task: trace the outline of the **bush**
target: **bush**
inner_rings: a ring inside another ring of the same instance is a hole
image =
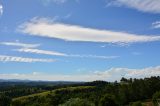
[[[153,95],[152,100],[152,101],[154,105],[155,106],[159,106],[160,104],[160,91],[158,92],[157,92]]]
[[[115,102],[115,97],[112,95],[108,94],[104,96],[100,99],[100,104],[99,102],[100,106],[117,106],[117,104]]]
[[[141,102],[139,101],[135,102],[134,102],[129,106],[143,106]]]
[[[71,98],[73,99],[70,99],[65,103],[58,106],[95,106],[93,103],[85,99],[75,98]]]
[[[11,97],[10,99],[9,97],[4,95],[0,95],[0,106],[10,106],[11,101]]]

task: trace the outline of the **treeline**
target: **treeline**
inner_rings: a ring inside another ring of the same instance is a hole
[[[120,83],[116,82],[112,83],[101,81],[96,81],[89,83],[86,84],[90,86],[94,86],[96,87],[85,90],[76,90],[70,91],[72,90],[67,89],[63,91],[56,91],[54,96],[53,97],[57,99],[57,100],[52,103],[53,104],[55,104],[52,106],[56,106],[59,104],[62,104],[68,101],[65,100],[69,100],[72,98],[78,98],[89,101],[96,106],[123,106],[134,103],[135,102],[138,104],[140,104],[141,103],[135,101],[142,101],[143,101],[147,99],[151,99],[154,93],[155,93],[158,91],[160,91],[160,77],[150,77],[152,78],[136,79],[130,79],[122,78]],[[49,97],[49,98],[53,98],[51,97]],[[58,100],[58,103],[57,102]]]
[[[0,82],[0,95],[4,95],[10,97],[10,98],[14,98],[28,95],[42,92],[50,90],[52,90],[60,88],[64,88],[70,86],[78,86],[83,84],[82,82],[80,83],[81,82],[74,83],[76,82],[62,82],[58,81],[52,82],[42,81],[44,82],[39,81],[35,82],[37,81],[22,82],[18,81],[20,82],[10,82],[4,81],[6,82]]]
[[[131,79],[122,78],[120,82],[114,82],[114,83],[102,81],[98,81],[90,82],[79,84],[66,85],[49,88],[49,93],[45,93],[41,95],[29,96],[21,99],[17,99],[10,101],[11,100],[9,96],[4,95],[0,97],[0,101],[4,100],[6,101],[8,100],[10,104],[6,105],[2,105],[2,101],[0,105],[1,106],[9,106],[11,103],[11,106],[124,106],[128,105],[135,106],[140,106],[145,105],[140,101],[144,101],[148,99],[152,99],[153,97],[153,102],[155,106],[160,102],[160,77],[152,77],[150,78],[139,79],[135,79],[129,78]],[[52,88],[56,90],[51,90]]]

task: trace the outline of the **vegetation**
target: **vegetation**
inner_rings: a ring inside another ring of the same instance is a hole
[[[105,96],[101,98],[100,101],[99,105],[102,106],[117,106],[117,104],[116,104],[114,95],[106,94],[108,95],[103,95]]]
[[[159,106],[160,94],[160,77],[150,77],[152,78],[136,79],[130,79],[122,78],[120,82],[112,82],[98,81],[82,83],[67,84],[53,85],[49,84],[37,85],[28,85],[24,84],[24,86],[20,85],[19,85],[12,87],[4,86],[6,87],[1,88],[0,92],[0,106],[53,106],[123,106],[127,105],[134,106],[146,106],[145,103],[149,103],[148,101],[146,102],[144,101],[152,98],[152,100],[155,106]],[[11,87],[12,89],[9,88]]]
[[[139,101],[135,102],[134,102],[129,105],[133,106],[146,106],[144,105]]]
[[[58,105],[61,106],[95,106],[92,102],[88,101],[85,99],[76,98],[72,98],[70,99],[66,102],[64,104]]]
[[[0,95],[0,106],[10,106],[11,100],[12,99],[4,95]]]
[[[152,98],[153,103],[155,106],[159,106],[160,104],[160,91],[159,91],[155,93]]]

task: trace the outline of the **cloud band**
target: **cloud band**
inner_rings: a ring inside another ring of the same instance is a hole
[[[97,42],[116,43],[126,43],[145,42],[158,41],[160,40],[160,36],[142,35],[126,33],[127,32],[118,32],[114,31],[97,29],[82,27],[83,26],[72,25],[60,23],[52,22],[54,21],[45,18],[41,19],[35,18],[34,19],[19,26],[18,31],[31,35],[44,37],[55,38],[64,40],[69,41],[74,41],[93,42]]]

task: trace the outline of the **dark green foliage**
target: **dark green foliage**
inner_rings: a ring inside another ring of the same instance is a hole
[[[85,99],[76,98],[72,98],[70,99],[66,102],[64,104],[58,105],[61,106],[95,106],[93,103]]]
[[[115,101],[115,97],[113,95],[107,94],[103,96],[100,100],[99,106],[117,106],[116,102]]]
[[[141,102],[139,101],[131,103],[131,105],[129,106],[143,106]]]
[[[153,97],[153,101],[155,104],[160,97],[160,93],[156,91],[160,91],[160,77],[152,77],[150,78],[138,79],[134,79],[130,78],[130,79],[123,78],[122,77],[121,82],[117,82],[111,83],[103,81],[98,81],[83,83],[74,84],[68,85],[64,85],[50,86],[46,85],[26,86],[18,86],[10,87],[14,89],[10,89],[9,86],[5,91],[5,88],[0,88],[1,94],[6,94],[6,96],[13,97],[21,96],[25,95],[32,94],[39,92],[44,92],[44,93],[43,93],[39,95],[28,96],[22,99],[23,98],[16,99],[12,101],[12,106],[57,106],[61,104],[64,105],[77,103],[78,101],[78,104],[82,103],[82,105],[85,100],[86,102],[87,103],[92,104],[96,106],[124,106],[130,104],[134,106],[139,106],[143,105],[139,102],[134,102],[137,101],[142,101],[146,99],[151,99],[153,94],[157,92]],[[45,93],[45,91],[47,91],[47,93]]]
[[[10,106],[11,100],[12,99],[4,95],[0,95],[0,106]]]
[[[128,79],[127,79],[123,77],[122,77],[120,81],[123,82],[128,82]]]
[[[64,87],[68,87],[69,85],[72,86],[79,86],[80,83],[81,85],[85,83],[80,82],[82,83],[78,82],[77,83],[73,82],[62,82],[58,81],[52,82],[51,81],[49,82],[45,81],[47,82],[43,81],[42,82],[40,81],[41,82],[37,81],[26,81],[22,82],[24,81],[13,82],[3,81],[5,82],[0,82],[0,95],[3,95],[1,94],[8,96],[12,98],[19,97],[32,94],[38,93],[50,90],[52,90]]]
[[[160,91],[158,92],[157,92],[153,95],[152,99],[153,103],[155,106],[159,106],[160,104]]]

